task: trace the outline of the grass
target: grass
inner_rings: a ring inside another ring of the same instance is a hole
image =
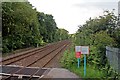
[[[71,69],[70,67],[70,71],[71,71],[77,74],[79,77],[84,78],[100,78],[104,76],[104,73],[103,72],[98,70],[92,67],[95,67],[93,66],[87,66],[86,69],[86,76],[84,76],[84,66],[82,64],[79,69],[77,66],[78,65],[72,65]]]
[[[99,78],[104,77],[104,75],[103,71],[101,71],[97,69],[96,69],[94,65],[91,65],[87,63],[86,70],[86,76],[84,76],[84,71],[83,60],[81,61],[80,68],[77,67],[77,58],[75,58],[75,52],[73,48],[69,49],[71,50],[66,50],[64,53],[63,58],[62,56],[61,63],[62,67],[63,67],[70,70],[72,72],[76,74],[81,78]]]

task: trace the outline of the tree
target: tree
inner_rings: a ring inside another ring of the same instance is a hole
[[[37,47],[44,44],[44,43],[48,43],[60,40],[57,38],[62,37],[61,41],[62,40],[67,38],[68,32],[66,30],[62,30],[60,31],[62,35],[56,35],[59,29],[58,28],[54,19],[52,15],[48,14],[45,14],[41,12],[35,11],[37,10],[32,8],[34,7],[28,2],[8,2],[10,3],[5,2],[3,3],[2,4],[2,26],[3,32],[2,30],[3,44],[3,52],[9,52],[17,49],[30,47],[32,46]],[[66,35],[63,35],[64,34]]]
[[[2,4],[2,17],[3,27],[2,25],[3,31],[3,52],[6,52],[20,48],[24,48],[27,47],[40,45],[42,41],[42,36],[40,35],[39,28],[40,26],[38,20],[36,11],[33,8],[32,10],[32,6],[27,2],[23,2],[19,3],[15,2],[8,2],[10,3],[5,2],[3,3]]]
[[[80,25],[78,30],[74,37],[76,45],[81,45],[86,46],[86,45],[90,46],[90,54],[92,55],[89,55],[88,60],[90,64],[94,64],[100,68],[102,69],[106,65],[107,61],[105,55],[106,57],[105,51],[106,53],[106,46],[116,46],[120,45],[119,42],[119,37],[118,39],[120,29],[118,28],[116,24],[117,24],[117,18],[114,14],[113,12],[105,11],[105,14],[102,16],[97,17],[93,19],[90,18],[84,25]]]
[[[55,37],[55,33],[58,28],[56,24],[55,20],[54,20],[52,15],[42,13],[38,12],[38,16],[39,22],[42,27],[40,29],[41,35],[43,36],[43,40],[46,42],[54,42]]]
[[[57,29],[56,33],[55,34],[55,40],[58,41],[68,39],[69,37],[68,31],[64,29]]]

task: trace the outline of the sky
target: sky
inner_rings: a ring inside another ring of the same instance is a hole
[[[90,17],[93,18],[97,17],[101,15],[103,15],[103,11],[105,10],[109,10],[112,11],[112,9],[115,9],[115,13],[117,16],[118,7],[117,9],[118,5],[118,1],[120,0],[27,0],[38,10],[36,11],[43,12],[46,14],[50,14],[53,15],[58,28],[63,28],[69,31],[70,35],[71,34],[75,33],[78,29],[78,26],[81,25],[85,24],[86,20],[89,20]]]

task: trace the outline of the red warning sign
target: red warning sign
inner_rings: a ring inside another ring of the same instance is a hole
[[[76,58],[81,58],[81,52],[76,52]]]

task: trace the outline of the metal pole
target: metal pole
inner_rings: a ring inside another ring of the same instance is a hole
[[[84,54],[84,76],[86,76],[86,54]]]
[[[80,66],[80,58],[78,58],[78,69]]]

